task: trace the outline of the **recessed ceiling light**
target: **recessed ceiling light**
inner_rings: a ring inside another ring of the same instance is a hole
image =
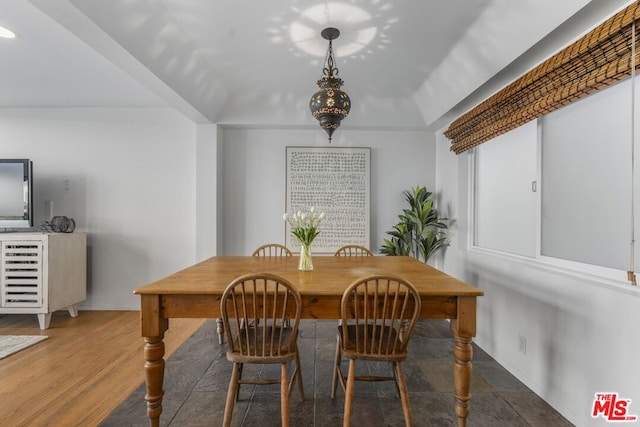
[[[10,38],[8,39],[14,38],[16,37],[15,33],[8,29],[4,27],[0,26],[0,37],[5,38]]]
[[[330,2],[313,6],[301,12],[299,18],[290,24],[289,31],[290,38],[299,49],[308,54],[319,57],[324,57],[327,51],[325,42],[317,36],[318,30],[327,26],[342,29],[347,28],[339,44],[335,49],[338,56],[343,57],[352,55],[369,45],[375,38],[378,30],[373,24],[373,17],[363,8],[340,2]]]

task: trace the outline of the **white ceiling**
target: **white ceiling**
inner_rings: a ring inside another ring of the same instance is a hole
[[[316,126],[306,104],[316,90],[327,46],[319,31],[328,26],[337,27],[342,33],[334,43],[337,65],[353,104],[351,115],[343,122],[343,127],[398,127],[424,129],[442,121],[456,106],[578,11],[595,3],[603,4],[612,0],[365,0],[319,1],[307,0],[4,0],[0,1],[0,24],[16,32],[16,40],[0,39],[0,107],[142,107],[171,106],[196,122],[247,125]]]

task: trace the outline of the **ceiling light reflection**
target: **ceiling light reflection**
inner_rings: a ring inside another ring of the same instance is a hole
[[[302,51],[313,56],[324,57],[326,52],[325,45],[317,37],[318,29],[324,26],[329,26],[348,29],[343,31],[341,43],[335,47],[337,55],[342,57],[355,54],[371,43],[375,38],[378,31],[376,27],[371,25],[373,18],[367,11],[359,7],[339,2],[331,2],[323,4],[316,5],[300,12],[299,16],[289,27],[289,36],[293,43]],[[354,27],[366,27],[351,31],[347,30]]]
[[[4,27],[0,26],[0,37],[10,39],[15,38],[16,36],[14,32]]]

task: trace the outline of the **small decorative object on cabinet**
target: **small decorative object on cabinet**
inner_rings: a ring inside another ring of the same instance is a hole
[[[0,314],[37,314],[41,329],[48,329],[53,311],[67,309],[72,317],[78,316],[77,305],[86,299],[86,284],[87,266],[85,233],[35,233],[12,233],[0,234]]]

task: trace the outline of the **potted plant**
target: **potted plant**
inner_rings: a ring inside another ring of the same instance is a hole
[[[447,224],[443,222],[448,219],[439,217],[432,198],[432,194],[423,186],[417,186],[411,190],[402,191],[410,207],[403,209],[402,214],[398,215],[399,222],[393,226],[392,230],[387,232],[392,238],[384,239],[384,243],[379,252],[389,256],[397,256],[410,255],[421,261],[427,262],[432,254],[442,248],[448,246],[449,241],[446,235]]]

